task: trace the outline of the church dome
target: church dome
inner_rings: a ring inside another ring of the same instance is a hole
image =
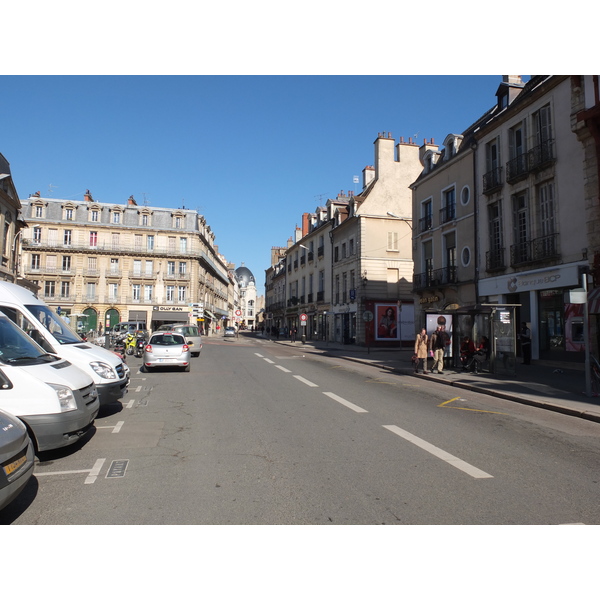
[[[241,287],[247,287],[251,283],[255,286],[255,279],[251,271],[246,267],[242,264],[243,265],[235,270],[235,275],[236,279]]]

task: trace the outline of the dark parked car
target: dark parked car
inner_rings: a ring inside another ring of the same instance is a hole
[[[0,411],[0,511],[14,500],[23,489],[33,474],[34,464],[34,448],[33,443],[28,434],[25,425],[16,417],[4,411]]]

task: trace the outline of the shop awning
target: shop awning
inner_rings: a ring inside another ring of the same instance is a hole
[[[216,320],[216,318],[214,314],[208,310],[206,309],[204,309],[204,314],[208,316],[211,320]]]
[[[600,287],[597,287],[588,292],[588,314],[600,314]]]

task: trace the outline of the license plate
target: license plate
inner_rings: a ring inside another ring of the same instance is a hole
[[[25,455],[9,464],[4,466],[3,469],[7,477],[8,476],[22,466],[25,463],[27,459],[26,455]]]

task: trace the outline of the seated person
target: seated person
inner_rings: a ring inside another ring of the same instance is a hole
[[[463,370],[466,370],[471,364],[474,355],[476,351],[474,343],[468,336],[464,336],[460,348],[460,358]]]

